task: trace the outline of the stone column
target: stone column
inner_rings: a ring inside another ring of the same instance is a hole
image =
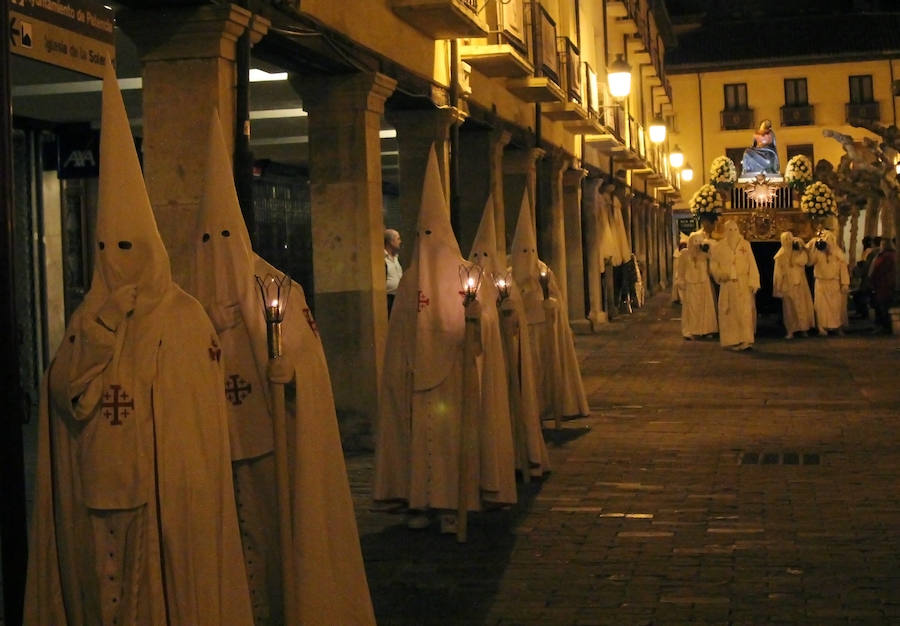
[[[537,169],[537,161],[543,157],[545,150],[538,148],[532,148],[524,150],[510,149],[504,150],[502,167],[503,179],[505,217],[504,222],[506,226],[505,240],[507,251],[512,240],[515,230],[523,193],[527,190],[529,195],[533,222],[535,218],[535,213]]]
[[[569,322],[574,332],[581,334],[590,332],[591,326],[586,316],[585,262],[582,212],[582,183],[587,173],[586,169],[570,168],[563,173],[563,215],[567,279],[567,299]]]
[[[665,268],[664,279],[666,288],[670,287],[673,283],[674,261],[674,242],[672,233],[673,225],[671,204],[666,206],[663,216],[662,227],[665,261]]]
[[[603,182],[602,178],[593,177],[584,180],[582,193],[581,212],[584,246],[585,246],[583,275],[586,279],[589,305],[588,318],[592,330],[596,332],[599,326],[608,322],[608,318],[603,301],[602,270],[605,266],[600,251],[600,235],[598,197],[600,187]],[[570,301],[570,310],[573,305]]]
[[[650,205],[648,200],[641,198],[641,231],[640,236],[642,243],[642,253],[644,258],[643,279],[647,295],[650,295],[653,291],[651,282],[652,266],[652,214]]]
[[[125,9],[117,13],[117,23],[135,43],[141,56],[143,84],[143,169],[149,195],[161,235],[170,255],[173,277],[178,283],[186,286],[189,282],[194,232],[184,224],[194,224],[202,191],[205,162],[204,155],[211,111],[217,107],[229,150],[233,151],[236,102],[236,41],[246,30],[250,30],[251,43],[256,43],[268,31],[269,21],[234,4],[224,4],[158,9]]]
[[[546,206],[542,204],[537,233],[539,246],[549,253],[541,260],[548,264],[554,273],[561,293],[561,299],[564,304],[568,302],[566,250],[563,198],[563,175],[571,163],[571,157],[560,151],[554,151],[544,162],[542,187],[546,189],[544,196],[546,200]]]
[[[459,244],[464,255],[468,255],[484,210],[487,197],[491,198],[491,209],[494,213],[498,253],[505,255],[505,225],[503,207],[502,157],[504,148],[511,136],[509,132],[502,129],[483,127],[468,128],[469,124],[463,124],[460,134],[460,225]]]
[[[364,436],[377,417],[380,403],[379,390],[387,328],[387,316],[383,251],[382,181],[379,133],[385,100],[393,91],[397,81],[378,73],[360,73],[297,82],[295,86],[302,95],[303,104],[309,115],[309,164],[316,317],[329,365],[336,406],[345,434],[349,431]]]
[[[503,258],[509,253],[509,242],[506,236],[507,229],[504,190],[504,180],[503,169],[505,149],[511,138],[511,133],[503,129],[493,129],[491,133],[490,156],[490,166],[491,192],[493,197],[496,234],[496,241],[499,255]]]
[[[386,119],[396,128],[399,151],[399,190],[400,224],[390,226],[400,232],[401,239],[405,242],[400,256],[403,267],[409,267],[421,201],[422,187],[430,148],[434,145],[449,211],[449,129],[454,122],[462,120],[459,110],[430,108],[411,110],[387,110]]]

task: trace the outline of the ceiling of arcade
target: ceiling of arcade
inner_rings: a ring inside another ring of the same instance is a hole
[[[308,120],[299,96],[291,86],[283,69],[255,58],[250,63],[257,72],[252,72],[250,89],[251,147],[254,159],[293,166],[306,172],[308,157]],[[101,106],[101,82],[91,77],[13,55],[11,73],[13,92],[13,114],[21,120],[30,120],[43,127],[54,128],[57,124],[88,123],[98,129]],[[142,136],[142,84],[137,52],[132,42],[118,30],[117,35],[118,74],[125,103],[135,136]],[[385,122],[381,132],[383,175],[386,184],[397,184],[398,152],[396,132]]]

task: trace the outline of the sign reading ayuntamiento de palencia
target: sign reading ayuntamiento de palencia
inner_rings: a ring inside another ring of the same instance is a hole
[[[101,78],[105,64],[115,59],[114,13],[111,8],[91,0],[4,0],[9,2],[10,19],[8,36],[12,53]]]

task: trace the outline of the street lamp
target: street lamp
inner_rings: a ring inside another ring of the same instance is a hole
[[[649,133],[650,141],[655,144],[659,144],[666,140],[666,125],[660,114],[657,114],[649,125]]]
[[[608,68],[608,84],[610,93],[614,98],[621,99],[629,95],[631,88],[631,74],[632,68],[625,60],[622,54],[618,53],[616,58]]]
[[[684,164],[684,155],[677,143],[672,150],[669,155],[669,160],[671,167],[677,169],[681,168]]]
[[[694,173],[692,168],[690,164],[686,163],[681,171],[681,179],[685,182],[689,182],[693,180]]]

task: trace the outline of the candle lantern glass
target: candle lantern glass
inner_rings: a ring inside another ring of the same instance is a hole
[[[511,278],[510,271],[494,277],[494,283],[498,292],[498,306],[502,304],[505,299],[509,297],[510,292]]]
[[[280,358],[282,351],[281,327],[287,307],[292,282],[288,274],[278,275],[267,274],[263,276],[255,275],[261,298],[264,314],[267,324],[267,334],[269,358]]]
[[[466,305],[475,300],[477,296],[483,276],[483,268],[477,264],[461,264],[459,267],[459,278],[464,298],[463,304]]]
[[[540,269],[539,279],[540,285],[543,293],[543,297],[545,300],[549,298],[549,271],[545,268]]]

